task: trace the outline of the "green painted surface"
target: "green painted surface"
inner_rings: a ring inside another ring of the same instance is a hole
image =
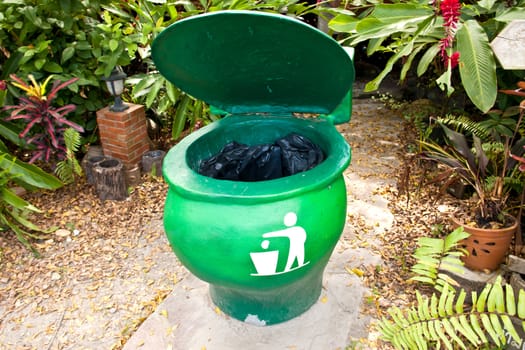
[[[306,112],[326,114],[332,112],[351,88],[355,76],[351,58],[335,40],[307,24],[286,16],[258,12],[236,11],[224,11],[187,18],[173,24],[157,36],[152,47],[152,56],[159,71],[172,83],[196,98],[203,100],[219,109],[235,114],[268,112],[275,113]]]
[[[240,320],[262,324],[274,324],[296,317],[315,303],[320,295],[323,271],[343,229],[346,217],[346,189],[342,174],[350,162],[350,147],[332,124],[349,118],[351,106],[351,86],[354,76],[350,58],[331,38],[302,23],[283,16],[249,12],[224,12],[194,17],[176,23],[157,38],[153,48],[153,56],[161,73],[180,88],[220,109],[233,114],[189,135],[167,153],[163,163],[163,174],[169,186],[164,213],[164,225],[169,242],[181,262],[196,276],[210,283],[211,300],[226,313]],[[227,142],[234,141],[251,145],[270,143],[293,132],[305,136],[322,148],[327,159],[309,171],[269,181],[247,182],[220,180],[200,175],[196,171],[201,161],[217,153]],[[316,119],[293,118],[291,112],[321,113],[324,117]]]
[[[164,177],[172,187],[173,191],[179,192],[186,197],[193,198],[205,198],[209,201],[219,201],[226,200],[232,203],[256,203],[268,201],[273,201],[296,195],[314,188],[327,185],[338,177],[348,165],[350,160],[350,148],[344,139],[329,122],[321,119],[308,119],[272,116],[230,116],[211,124],[191,134],[185,138],[175,147],[169,151],[164,160]],[[277,139],[285,136],[292,132],[296,132],[308,138],[323,149],[326,158],[321,164],[307,172],[275,180],[258,182],[238,182],[213,179],[199,174],[195,171],[198,167],[201,160],[205,159],[217,153],[227,142],[234,141],[251,145],[266,143],[272,143]]]
[[[350,148],[344,139],[328,121],[286,117],[230,116],[210,125],[188,136],[168,153],[163,163],[163,173],[169,185],[164,214],[164,224],[168,239],[174,251],[183,264],[196,276],[210,283],[214,302],[226,313],[242,321],[251,314],[268,324],[285,321],[303,312],[317,300],[321,287],[322,273],[343,229],[346,217],[346,190],[342,173],[350,161]],[[214,154],[228,141],[233,140],[254,145],[284,136],[290,132],[296,132],[306,136],[321,147],[327,156],[326,160],[312,170],[276,180],[256,182],[243,182],[219,180],[199,175],[194,169],[198,166],[198,162]],[[291,240],[287,237],[264,237],[264,233],[282,231],[291,227],[298,227],[305,231],[306,238],[299,248],[305,253],[302,258],[298,256],[287,269],[288,255],[293,252]],[[263,275],[257,270],[252,253],[267,253],[277,258],[275,267],[268,267],[270,274]],[[284,221],[288,213],[295,214],[296,222],[289,227]]]

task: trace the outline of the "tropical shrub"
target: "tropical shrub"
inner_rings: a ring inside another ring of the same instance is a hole
[[[23,139],[33,154],[29,162],[31,163],[37,160],[44,160],[48,162],[52,159],[63,159],[67,153],[63,134],[67,126],[79,131],[84,132],[83,128],[75,123],[67,119],[66,115],[75,110],[76,106],[71,104],[56,108],[52,103],[57,97],[58,92],[62,89],[72,84],[78,80],[76,77],[65,82],[55,81],[49,91],[46,90],[48,84],[52,77],[51,75],[41,84],[37,83],[34,77],[30,74],[31,85],[27,83],[13,74],[11,77],[13,81],[13,85],[19,88],[25,92],[26,96],[20,96],[18,105],[3,106],[3,110],[10,111],[10,115],[3,120],[8,121],[23,121],[24,125],[23,130],[19,133],[19,137]]]
[[[32,75],[39,80],[50,74],[54,74],[56,80],[67,81],[74,77],[78,78],[56,102],[61,106],[66,100],[78,106],[76,114],[71,116],[79,124],[92,131],[95,125],[94,117],[89,120],[89,112],[94,112],[102,107],[108,96],[99,86],[101,75],[96,72],[99,67],[106,65],[106,62],[97,60],[104,55],[102,45],[107,44],[99,38],[101,30],[97,27],[101,20],[102,6],[108,4],[111,0],[87,0],[83,1],[65,0],[2,0],[0,4],[0,79],[7,79],[11,73],[20,76]],[[12,103],[12,96],[7,97],[6,105]]]
[[[435,83],[450,96],[458,85],[454,84],[457,67],[461,85],[472,102],[481,112],[486,112],[495,104],[497,96],[497,63],[489,44],[508,22],[525,17],[525,0],[508,1],[482,0],[462,3],[458,0],[425,1],[409,0],[375,4],[377,1],[367,1],[365,5],[356,7],[353,12],[343,11],[330,21],[330,28],[347,35],[341,42],[351,46],[366,42],[367,55],[371,55],[378,52],[386,53],[391,55],[381,73],[366,85],[366,91],[373,91],[377,89],[384,78],[391,72],[396,64],[401,63],[400,80],[404,81],[408,73],[414,71],[419,78],[429,70],[436,76]]]

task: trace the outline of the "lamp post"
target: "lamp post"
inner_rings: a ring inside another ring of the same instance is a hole
[[[109,109],[114,112],[121,112],[129,108],[129,106],[123,103],[120,95],[122,94],[124,87],[124,81],[127,76],[122,70],[119,66],[114,68],[109,77],[101,79],[105,81],[107,88],[110,93],[115,99],[114,103]]]

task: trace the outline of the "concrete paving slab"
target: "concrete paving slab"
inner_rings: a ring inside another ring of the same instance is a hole
[[[345,349],[351,339],[367,338],[366,327],[370,319],[360,313],[363,298],[368,292],[358,277],[347,272],[343,267],[352,257],[352,250],[346,250],[338,253],[337,248],[325,271],[323,287],[320,298],[308,311],[289,321],[275,325],[263,327],[245,323],[229,317],[216,308],[209,297],[208,284],[199,280],[189,273],[148,319],[141,326],[125,345],[123,350],[148,349],[198,350],[222,350],[243,349],[260,350],[321,349],[327,350]]]

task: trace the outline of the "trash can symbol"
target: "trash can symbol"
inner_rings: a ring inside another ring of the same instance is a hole
[[[283,271],[276,271],[279,258],[279,250],[272,251],[256,252],[249,253],[257,272],[251,276],[268,276],[286,273],[302,267],[309,264],[304,262],[305,252],[304,246],[307,236],[306,232],[301,226],[295,226],[297,219],[297,215],[293,212],[288,212],[284,218],[284,223],[287,228],[282,230],[264,233],[261,237],[266,238],[275,238],[284,237],[289,239],[289,248],[286,265]],[[268,249],[270,244],[270,240],[264,240],[261,244],[262,249]],[[295,261],[297,261],[297,266],[292,268]]]

